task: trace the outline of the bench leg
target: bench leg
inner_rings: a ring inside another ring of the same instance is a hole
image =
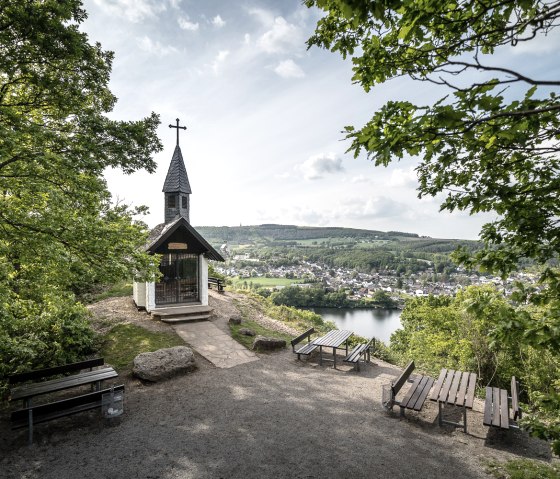
[[[442,412],[442,402],[440,401],[438,401],[439,414],[438,415],[438,423],[440,427],[443,425]]]
[[[400,407],[400,415],[401,417],[405,417],[405,408],[401,406]]]
[[[28,412],[28,445],[31,446],[33,441],[33,410],[30,409]]]
[[[463,414],[464,428],[464,432],[467,433],[467,408],[463,406]]]

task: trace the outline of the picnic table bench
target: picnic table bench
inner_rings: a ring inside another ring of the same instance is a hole
[[[362,357],[365,356],[364,362],[370,362],[371,356],[371,348],[374,338],[373,338],[367,343],[362,343],[355,346],[352,350],[343,360],[345,362],[354,364],[355,369],[360,370],[360,366],[359,363]]]
[[[393,405],[399,405],[401,416],[404,416],[406,409],[414,410],[418,412],[422,409],[431,388],[435,380],[428,376],[420,375],[416,375],[413,380],[409,379],[415,367],[414,361],[411,361],[398,378],[389,385],[385,385],[383,391],[382,403],[384,408],[392,411]],[[401,401],[397,401],[396,398],[402,387],[406,381],[413,382],[406,394]]]
[[[511,397],[507,390],[494,387],[486,387],[486,398],[485,402],[483,424],[487,426],[492,426],[504,429],[514,428],[518,428],[517,421],[521,416],[522,412],[519,403],[519,384],[514,375],[511,380]],[[513,418],[510,418],[509,409],[509,404],[510,400]]]
[[[208,286],[211,287],[211,285],[216,285],[217,287],[218,292],[223,292],[224,290],[224,281],[221,279],[213,277],[208,277]]]
[[[315,332],[314,328],[310,328],[302,334],[291,341],[292,348],[294,353],[297,354],[297,359],[300,360],[300,355],[305,355],[309,356],[317,347],[316,345],[311,342],[311,335]],[[296,346],[306,338],[308,341],[303,346],[299,346],[296,350]]]
[[[101,406],[100,399],[105,391],[101,391],[102,381],[117,377],[118,373],[111,367],[106,367],[99,369],[92,369],[105,363],[102,357],[70,364],[11,375],[8,379],[10,385],[31,381],[37,381],[14,387],[10,390],[10,401],[22,400],[23,408],[13,412],[11,418],[13,425],[12,429],[17,429],[25,426],[29,427],[29,443],[32,444],[33,434],[33,424],[42,422]],[[43,404],[33,404],[34,397],[78,387],[90,384],[94,392],[85,395]],[[40,380],[50,377],[77,372],[79,373],[47,380]],[[88,371],[80,372],[87,368]]]

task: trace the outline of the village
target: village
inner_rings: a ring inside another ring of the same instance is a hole
[[[423,272],[400,275],[393,269],[375,273],[366,273],[346,268],[333,268],[323,263],[301,261],[297,264],[276,266],[246,254],[244,255],[235,255],[224,264],[215,265],[215,270],[226,277],[243,279],[247,287],[259,288],[265,285],[259,282],[259,278],[283,278],[302,281],[294,281],[292,286],[309,287],[320,284],[329,291],[346,291],[350,300],[372,298],[376,291],[385,291],[397,302],[404,296],[455,295],[459,290],[467,286],[492,284],[507,296],[511,295],[514,283],[521,282],[526,285],[536,285],[538,275],[528,272],[514,272],[505,280],[495,276],[465,271],[462,267],[448,274],[437,274],[431,264]],[[281,289],[286,285],[276,285],[272,288]]]

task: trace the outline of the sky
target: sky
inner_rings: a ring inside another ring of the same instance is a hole
[[[121,120],[136,120],[157,112],[162,120],[158,132],[165,149],[156,155],[157,173],[138,172],[128,176],[112,169],[104,174],[113,197],[132,206],[147,205],[151,213],[142,219],[151,227],[163,221],[164,206],[162,188],[176,142],[176,130],[168,128],[178,117],[187,130],[180,132],[180,145],[192,189],[190,219],[193,226],[233,226],[272,223],[306,226],[337,226],[388,231],[404,231],[432,237],[476,239],[483,223],[495,218],[491,214],[471,216],[466,212],[438,212],[442,197],[418,199],[415,169],[418,159],[408,158],[384,167],[375,167],[365,156],[354,159],[342,130],[347,125],[362,126],[387,100],[407,100],[424,105],[443,96],[438,87],[401,78],[376,87],[367,95],[360,86],[352,83],[351,61],[315,47],[308,50],[305,42],[313,32],[321,11],[303,6],[300,0],[85,0],[84,5],[89,17],[82,26],[90,40],[115,53],[110,88],[119,100],[110,117]],[[559,35],[524,45],[502,56],[505,65],[514,66],[531,61],[536,71],[549,72],[552,64],[558,74]]]

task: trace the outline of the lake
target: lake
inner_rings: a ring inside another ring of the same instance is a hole
[[[312,308],[313,311],[321,316],[325,320],[334,322],[338,328],[353,331],[354,333],[367,338],[375,337],[388,344],[392,333],[401,327],[400,318],[402,310],[386,309],[360,309],[338,308]]]

